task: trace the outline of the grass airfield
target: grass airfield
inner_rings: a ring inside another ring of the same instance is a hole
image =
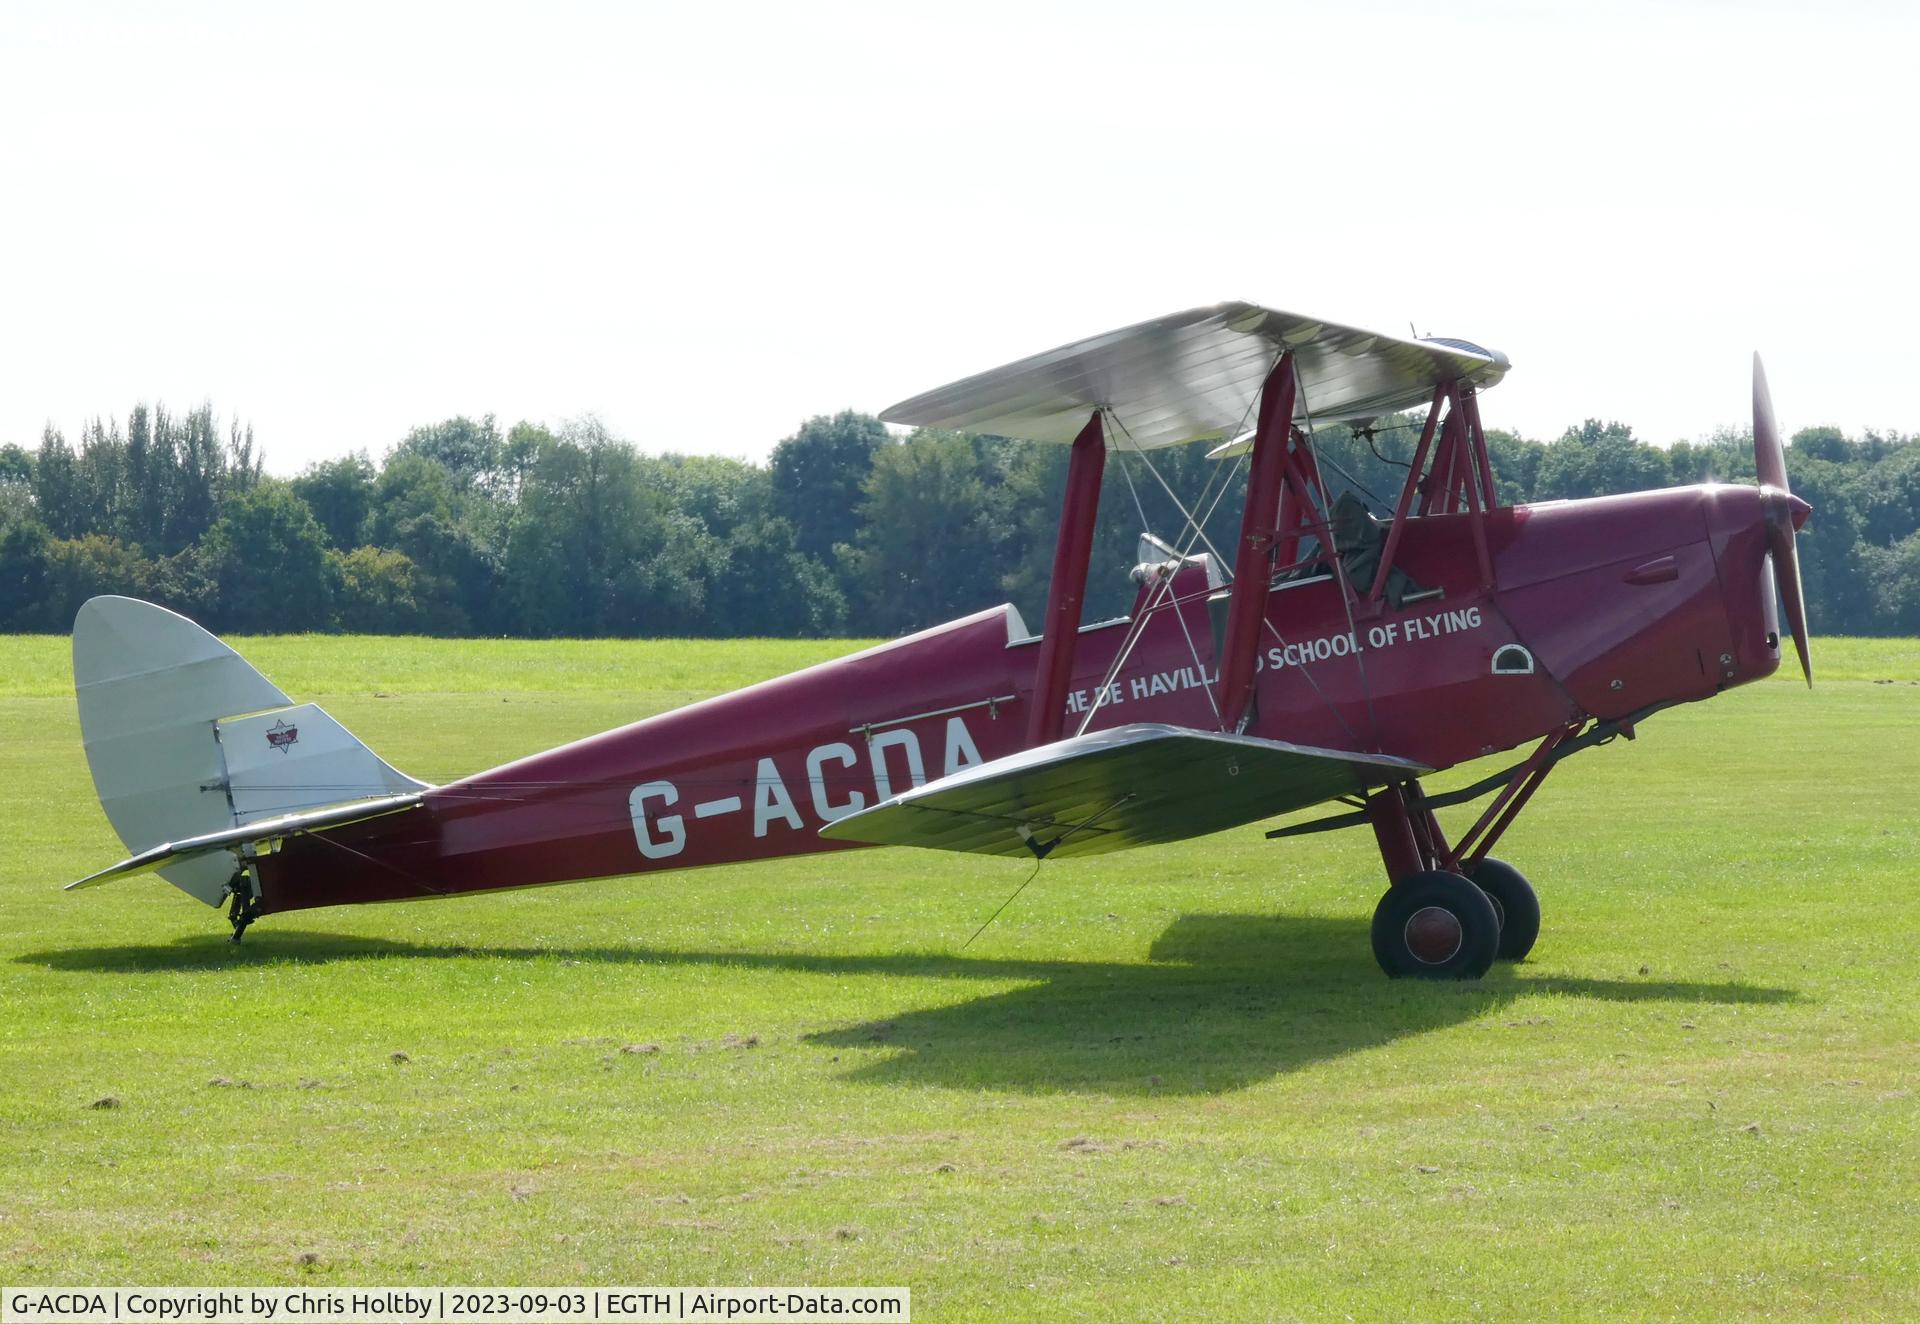
[[[1096,860],[1053,862],[972,946],[961,945],[1029,872],[1025,864],[885,850],[480,897],[267,916],[236,949],[220,916],[150,877],[65,896],[58,886],[123,854],[96,805],[77,738],[64,639],[0,638],[0,1284],[907,1284],[918,1318],[1910,1319],[1920,1315],[1920,791],[1920,643],[1816,640],[1817,690],[1781,678],[1655,718],[1625,740],[1562,764],[1501,848],[1542,891],[1545,923],[1533,958],[1466,986],[1387,982],[1371,960],[1366,925],[1384,882],[1364,831],[1268,844],[1257,829]],[[437,781],[843,652],[850,643],[520,643],[310,637],[232,641],[291,695],[320,702],[397,767]]]

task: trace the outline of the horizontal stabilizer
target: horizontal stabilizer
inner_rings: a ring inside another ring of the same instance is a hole
[[[226,771],[225,789],[235,818],[242,824],[351,801],[427,790],[426,784],[395,770],[317,705],[309,703],[216,721],[215,729]]]
[[[913,846],[1004,856],[1081,856],[1194,837],[1427,773],[1426,766],[1402,758],[1310,748],[1271,740],[1156,724],[1135,724],[1058,741],[960,771],[828,824],[820,834],[829,839]]]
[[[165,865],[249,846],[261,851],[270,850],[273,842],[286,836],[340,826],[413,808],[422,802],[423,793],[416,792],[302,813],[296,813],[154,846],[94,874],[67,885],[63,890],[69,891],[91,887],[119,878],[155,870]],[[223,867],[231,873],[231,859]]]

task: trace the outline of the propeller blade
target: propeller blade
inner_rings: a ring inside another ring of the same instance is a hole
[[[1812,680],[1803,591],[1791,514],[1784,501],[1776,510],[1769,509],[1768,534],[1776,583],[1785,608],[1786,621],[1791,632],[1804,677],[1810,688]]]
[[[1753,422],[1755,457],[1760,483],[1783,492],[1790,491],[1783,447],[1778,435],[1769,388],[1761,358],[1756,351],[1753,361]]]
[[[1768,384],[1760,356],[1756,351],[1753,362],[1753,426],[1755,461],[1767,513],[1767,533],[1775,581],[1807,685],[1812,683],[1804,597],[1795,538],[1797,523],[1804,519],[1805,504],[1792,497],[1786,467],[1784,449],[1778,433]]]

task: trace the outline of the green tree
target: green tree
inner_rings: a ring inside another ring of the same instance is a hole
[[[1620,423],[1588,419],[1578,427],[1569,429],[1545,450],[1540,462],[1533,499],[1578,498],[1651,489],[1668,485],[1671,479],[1671,464],[1663,451],[1635,440],[1629,427]]]
[[[375,471],[365,452],[357,451],[335,459],[313,463],[299,476],[292,480],[293,490],[309,505],[333,547],[344,550],[360,546],[374,503]]]
[[[1753,481],[1756,475],[1751,431],[1722,428],[1703,442],[1678,441],[1667,449],[1668,484]]]
[[[740,524],[721,542],[708,579],[705,633],[781,637],[821,637],[841,632],[847,624],[848,604],[833,572],[817,559],[795,550],[793,528],[783,519],[776,517]]]
[[[366,539],[370,544],[404,552],[417,567],[435,580],[449,586],[465,620],[461,628],[491,628],[496,624],[493,597],[495,579],[493,557],[475,518],[476,498],[460,492],[445,465],[421,455],[403,452],[388,459],[375,485]]]
[[[32,476],[32,492],[40,520],[51,535],[61,537],[75,536],[84,531],[88,517],[76,458],[62,433],[49,423],[43,431],[41,443],[35,457]]]
[[[856,617],[865,628],[888,633],[945,619],[1001,601],[1000,570],[993,560],[991,527],[985,515],[987,490],[973,438],[924,428],[901,445],[881,450],[868,477],[856,542],[849,559],[860,589]]]
[[[1903,635],[1920,635],[1920,532],[1915,532],[1888,546],[1863,548],[1863,558],[1877,628],[1872,633]]]
[[[1869,545],[1883,547],[1893,544],[1920,526],[1920,445],[1909,445],[1889,450],[1862,473],[1856,491],[1861,505],[1860,536]]]
[[[137,495],[128,475],[127,447],[116,422],[95,417],[82,430],[77,465],[77,478],[83,497],[85,515],[80,533],[124,534],[137,520]]]
[[[510,429],[503,443],[497,481],[492,495],[497,502],[510,503],[515,500],[544,443],[554,440],[553,433],[543,425],[520,421]]]
[[[37,517],[33,493],[34,457],[19,445],[0,446],[0,529]]]
[[[210,404],[204,404],[177,420],[156,409],[156,428],[166,428],[172,433],[176,458],[165,550],[184,548],[205,537],[221,513],[223,503],[228,494],[244,492],[260,479],[260,463],[251,453],[250,435],[247,455],[236,455],[222,439]]]
[[[477,421],[460,415],[435,424],[414,428],[394,450],[394,456],[416,456],[442,465],[458,490],[491,489],[499,478],[504,446],[494,416],[489,414]]]
[[[46,528],[36,521],[24,520],[0,528],[0,631],[27,632],[63,628],[53,618],[48,595],[50,537]]]
[[[31,488],[34,470],[32,454],[17,444],[0,445],[0,487],[8,488],[19,487]]]
[[[641,457],[643,481],[660,489],[669,507],[695,518],[714,537],[724,539],[745,526],[763,524],[773,517],[774,502],[770,471],[734,458],[669,454],[657,457]],[[790,523],[785,524],[790,540],[795,537]]]
[[[399,552],[365,545],[346,553],[330,551],[328,555],[334,572],[336,617],[340,628],[353,633],[384,634],[456,634],[465,622],[464,613],[452,598],[451,586],[421,571],[407,556]]]
[[[1859,489],[1860,478],[1852,466],[1796,455],[1789,458],[1790,480],[1796,494],[1814,506],[1813,514],[1796,539],[1810,628],[1817,632],[1876,633],[1872,594],[1862,562],[1861,523],[1865,508]]]
[[[331,622],[332,585],[325,533],[304,501],[284,481],[264,480],[231,498],[205,539],[204,551],[218,586],[220,618],[223,628],[246,632],[292,633],[327,629]]]
[[[769,461],[774,513],[790,521],[795,530],[798,551],[831,561],[836,546],[856,538],[859,510],[866,499],[866,483],[877,458],[895,445],[885,426],[874,417],[849,410],[832,416],[817,416],[806,421],[794,435],[776,444]]]
[[[1791,458],[1795,460],[1803,458],[1843,464],[1852,459],[1852,447],[1840,429],[1828,425],[1802,429],[1794,434],[1790,443]]]
[[[1503,504],[1513,504],[1524,499],[1535,490],[1544,448],[1537,443],[1501,429],[1488,429],[1486,435],[1490,462],[1494,471],[1497,494]]]
[[[504,595],[519,626],[535,635],[655,635],[692,632],[704,623],[705,566],[712,552],[699,522],[670,510],[662,492],[643,483],[641,466],[633,448],[611,436],[600,422],[591,418],[568,424],[558,436],[544,441],[522,488],[506,546]]]
[[[76,539],[51,541],[48,545],[47,604],[52,619],[62,628],[71,621],[82,603],[92,597],[105,594],[145,597],[151,580],[151,566],[137,549],[107,535],[89,534]]]
[[[149,562],[147,585],[143,597],[197,621],[214,621],[222,619],[219,582],[207,551],[202,546],[194,545],[168,556],[156,558]]]

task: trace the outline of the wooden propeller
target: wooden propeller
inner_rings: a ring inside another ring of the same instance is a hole
[[[1796,533],[1812,507],[1792,494],[1788,479],[1784,450],[1775,421],[1769,388],[1760,356],[1755,352],[1753,364],[1753,424],[1755,461],[1767,516],[1767,534],[1774,575],[1803,673],[1809,686],[1812,678],[1803,588],[1797,556]]]

